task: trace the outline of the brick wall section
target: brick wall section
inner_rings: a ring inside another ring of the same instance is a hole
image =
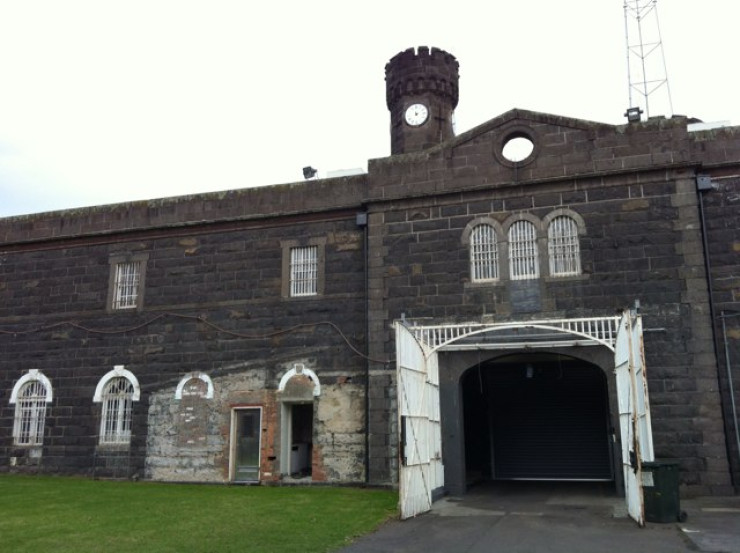
[[[312,215],[283,227],[279,221],[253,229],[248,225],[214,233],[212,227],[193,227],[188,235],[152,237],[148,234],[115,236],[107,243],[92,237],[68,247],[45,243],[39,251],[6,251],[0,255],[0,351],[0,466],[7,470],[11,456],[23,460],[29,451],[12,446],[13,406],[7,402],[15,381],[33,367],[51,379],[55,398],[48,408],[41,470],[91,473],[96,462],[101,405],[91,402],[97,382],[116,365],[123,365],[137,376],[142,388],[141,400],[134,405],[134,423],[129,474],[143,473],[150,398],[161,389],[174,387],[185,373],[204,372],[214,378],[237,365],[260,362],[267,388],[276,391],[283,368],[297,359],[312,358],[317,376],[331,385],[340,375],[363,387],[365,361],[350,350],[345,340],[361,351],[365,349],[363,230],[357,228],[353,211],[338,218],[331,214],[326,221]],[[302,240],[314,237],[325,238],[326,293],[318,297],[282,299],[282,240]],[[148,252],[144,307],[143,312],[106,312],[111,253]],[[335,454],[352,456],[346,463],[357,463],[357,451],[336,449]],[[192,199],[181,203],[205,210],[206,206]],[[364,407],[353,402],[352,408],[362,415]],[[13,227],[16,220],[5,220],[0,226]],[[95,218],[95,208],[84,217]],[[67,212],[62,219],[75,217]]]

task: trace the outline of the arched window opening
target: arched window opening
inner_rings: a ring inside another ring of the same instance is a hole
[[[491,225],[485,224],[480,224],[473,228],[470,237],[470,265],[471,279],[475,282],[491,280],[495,280],[499,278],[498,256],[498,248],[495,229]]]
[[[508,235],[509,243],[509,255],[510,277],[513,280],[519,280],[534,279],[539,277],[539,268],[536,229],[535,225],[529,221],[523,220],[519,220],[514,222],[509,229]]]
[[[16,401],[13,433],[15,445],[41,445],[43,440],[48,392],[45,383],[38,379],[31,379],[23,384],[17,392]]]
[[[102,414],[100,436],[100,444],[128,444],[131,437],[134,386],[126,377],[115,377],[110,379],[103,389],[102,398]]]
[[[581,271],[580,251],[577,222],[569,216],[558,216],[551,221],[548,227],[548,248],[550,276],[564,276],[579,275]]]

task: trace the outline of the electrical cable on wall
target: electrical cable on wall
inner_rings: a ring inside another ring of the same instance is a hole
[[[0,334],[11,335],[24,335],[48,331],[57,328],[67,326],[93,334],[111,335],[124,334],[142,329],[162,319],[169,317],[199,322],[221,333],[238,338],[249,340],[263,340],[278,336],[297,332],[303,329],[327,326],[334,330],[341,338],[345,344],[355,355],[373,362],[384,364],[388,364],[392,361],[373,358],[366,355],[353,345],[338,325],[329,321],[322,321],[314,323],[306,323],[298,324],[288,328],[260,334],[247,334],[227,329],[209,321],[204,317],[196,315],[188,315],[169,312],[164,312],[138,325],[112,330],[104,330],[92,328],[73,321],[64,321],[25,330],[8,330],[0,329]]]

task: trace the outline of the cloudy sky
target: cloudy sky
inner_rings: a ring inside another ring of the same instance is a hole
[[[302,166],[313,165],[323,177],[330,171],[366,167],[368,159],[389,156],[389,116],[385,105],[384,64],[397,52],[418,45],[437,46],[455,55],[460,63],[460,101],[456,115],[458,133],[516,107],[620,125],[629,102],[623,0],[424,1],[278,0],[263,2],[243,0],[0,0],[0,216],[271,184],[303,180]],[[735,0],[663,0],[657,4],[674,113],[740,125],[740,78],[737,73],[739,2]],[[661,90],[650,96],[652,115],[669,112]]]

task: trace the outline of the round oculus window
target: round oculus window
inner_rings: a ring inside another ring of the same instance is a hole
[[[534,150],[534,144],[532,140],[525,136],[517,135],[506,140],[503,146],[501,154],[506,160],[513,163],[517,163],[523,161],[529,157]]]

